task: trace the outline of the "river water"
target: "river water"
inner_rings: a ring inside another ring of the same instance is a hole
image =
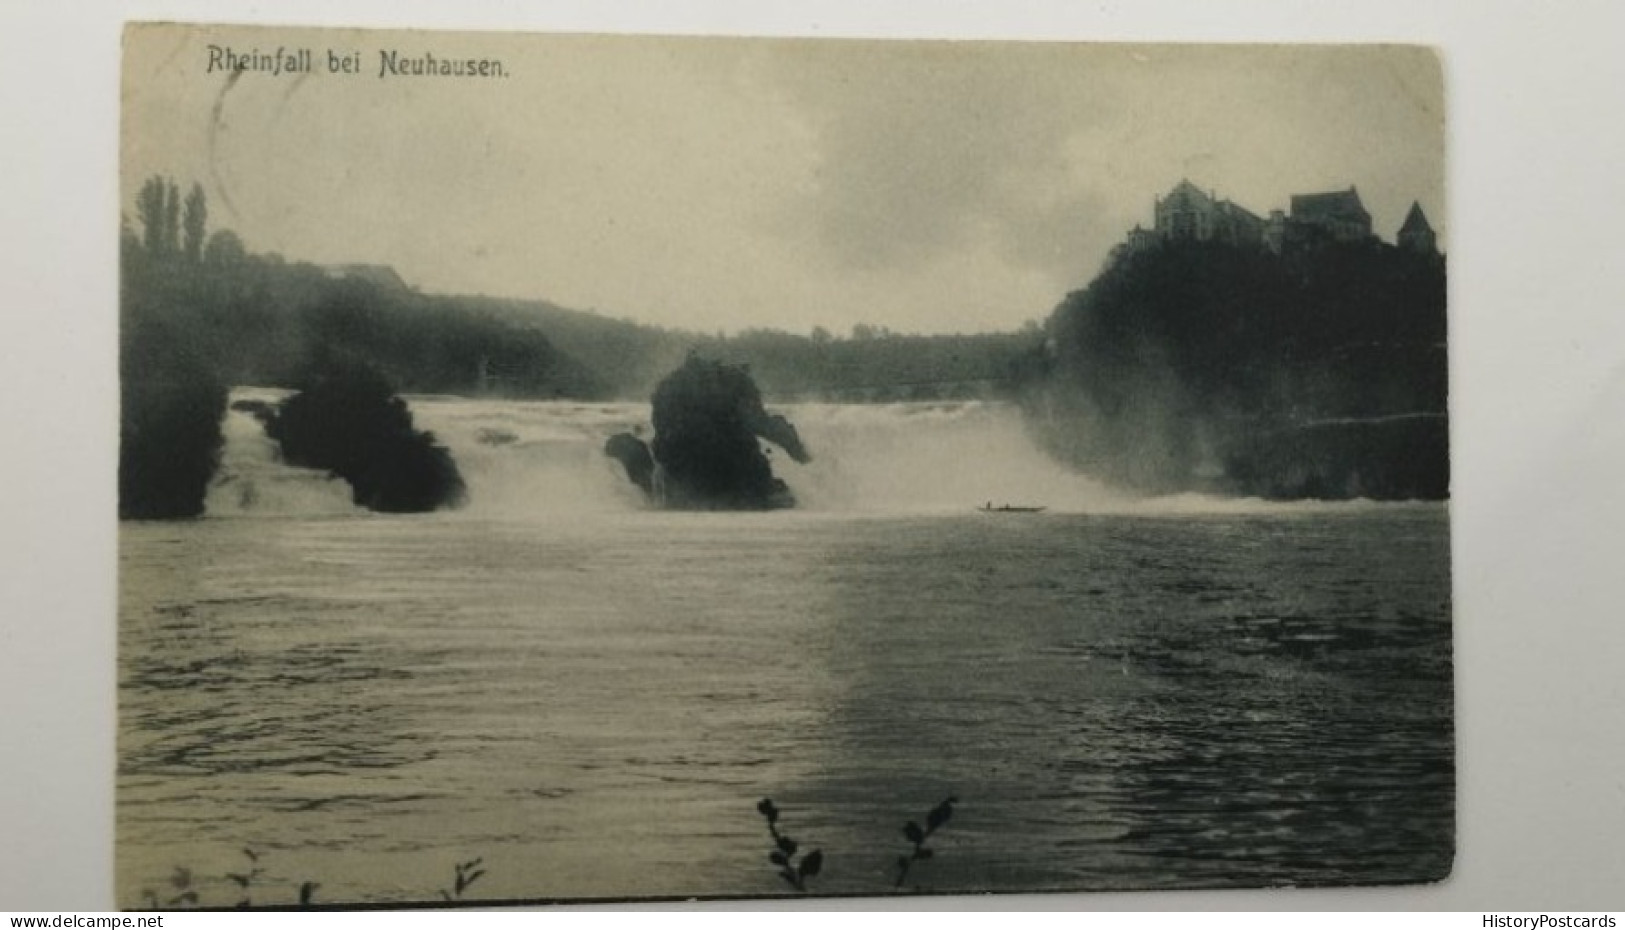
[[[809,888],[827,893],[887,894],[909,845],[900,828],[951,795],[958,803],[904,888],[940,892],[1384,883],[1442,878],[1453,862],[1454,798],[1448,514],[1442,505],[1271,504],[1198,498],[1130,501],[1053,465],[1027,443],[1015,412],[990,404],[788,407],[816,461],[777,466],[805,506],[763,515],[647,511],[599,451],[604,437],[646,416],[645,405],[531,404],[418,397],[412,409],[455,452],[473,499],[460,513],[387,517],[353,510],[343,484],[281,465],[247,414],[228,414],[225,462],[203,520],[120,525],[119,902],[127,906],[192,891],[205,906],[237,903],[247,871],[254,904],[292,903],[309,880],[320,903],[438,901],[461,861],[482,860],[465,900],[781,894],[791,891],[767,860],[772,842],[755,804],[770,796],[783,812],[780,829],[825,858]],[[1047,505],[1040,514],[983,514],[972,508],[986,502]]]

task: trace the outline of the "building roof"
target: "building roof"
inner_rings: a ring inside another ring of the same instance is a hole
[[[1291,215],[1295,220],[1356,220],[1369,222],[1370,216],[1361,203],[1356,188],[1352,186],[1345,191],[1291,195]]]
[[[1189,197],[1193,196],[1203,201],[1211,202],[1213,198],[1209,193],[1202,190],[1187,179],[1183,179],[1162,199],[1166,200],[1181,196]]]
[[[1414,201],[1398,233],[1403,236],[1424,233],[1429,233],[1433,231],[1418,202]]]
[[[1248,220],[1261,224],[1265,221],[1262,218],[1243,207],[1233,201],[1227,200],[1219,201],[1219,206],[1223,209],[1227,210],[1239,215]]]
[[[330,278],[353,278],[367,281],[387,289],[400,290],[409,290],[409,286],[392,266],[383,264],[350,263],[325,266],[325,270]]]

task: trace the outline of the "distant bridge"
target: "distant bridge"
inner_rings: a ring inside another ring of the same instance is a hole
[[[783,402],[882,403],[916,401],[994,399],[1008,384],[1007,380],[987,378],[980,379],[922,380],[894,381],[858,385],[842,384],[811,387],[796,391],[774,391],[772,399]]]

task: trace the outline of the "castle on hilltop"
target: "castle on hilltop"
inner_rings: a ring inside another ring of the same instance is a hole
[[[1266,219],[1211,191],[1203,191],[1188,180],[1181,180],[1167,195],[1155,198],[1153,226],[1150,230],[1137,225],[1112,253],[1113,259],[1172,241],[1220,242],[1232,245],[1261,247],[1275,254],[1320,243],[1352,243],[1380,241],[1372,231],[1372,219],[1354,186],[1338,191],[1291,195],[1288,213],[1276,208]],[[1437,254],[1436,236],[1419,205],[1414,201],[1396,237],[1399,248],[1426,254]]]

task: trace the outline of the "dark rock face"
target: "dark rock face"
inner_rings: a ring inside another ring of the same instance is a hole
[[[221,422],[226,410],[227,390],[210,367],[186,353],[182,342],[156,326],[126,334],[122,363],[122,397],[119,470],[119,515],[121,519],[174,519],[201,516],[209,482],[217,466],[223,442]]]
[[[1383,500],[1440,500],[1449,496],[1448,418],[1441,414],[1406,416],[1360,421],[1332,421],[1284,429],[1237,445],[1226,461],[1227,477],[1225,487],[1272,499],[1341,499],[1362,497]]]
[[[627,433],[612,437],[605,451],[625,464],[629,478],[666,506],[684,509],[764,510],[794,506],[794,499],[785,483],[773,475],[771,465],[758,443],[758,437],[777,444],[800,463],[811,459],[795,428],[783,417],[768,414],[763,408],[759,390],[746,369],[692,356],[658,385],[652,399],[652,419],[656,435],[652,447],[644,448],[642,441]]]
[[[622,432],[610,437],[605,446],[605,454],[620,461],[627,473],[627,477],[647,495],[654,495],[653,480],[656,466],[648,445],[631,433]]]
[[[384,376],[358,362],[327,362],[308,378],[304,389],[283,401],[266,426],[268,435],[280,444],[284,461],[292,465],[327,469],[351,484],[354,503],[375,511],[405,513],[456,507],[466,502],[466,486],[448,450],[436,444],[432,434],[414,429],[410,411]]]
[[[788,453],[796,462],[804,464],[811,461],[810,453],[806,449],[793,425],[784,416],[767,414],[758,403],[745,425],[756,435],[777,445]]]
[[[1282,499],[1447,499],[1449,492],[1446,270],[1444,258],[1373,243],[1335,244],[1282,255],[1216,243],[1171,243],[1116,262],[1059,306],[1049,322],[1050,343],[1028,365],[1022,400],[1034,432],[1052,453],[1103,479],[1153,493],[1193,490]]]

